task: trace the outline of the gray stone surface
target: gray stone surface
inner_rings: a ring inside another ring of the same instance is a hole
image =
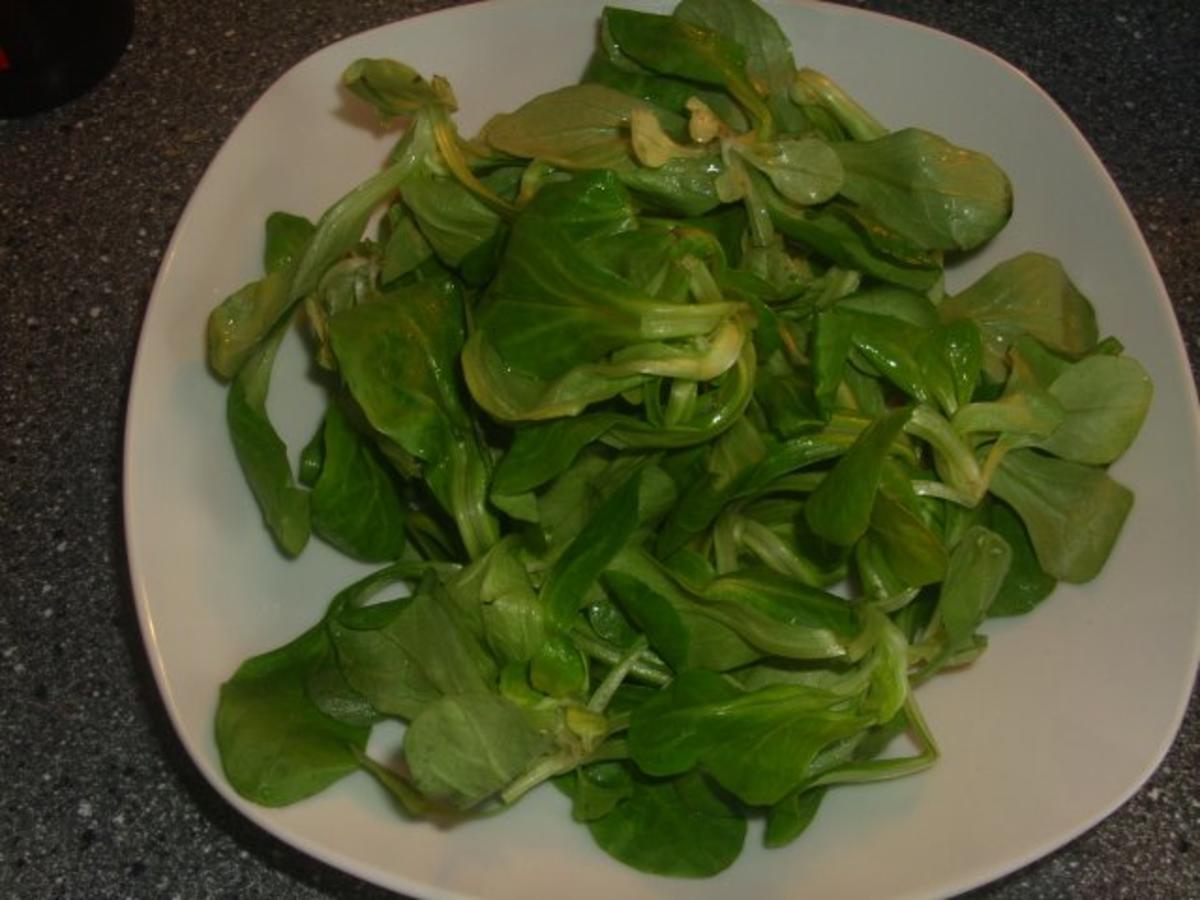
[[[391,895],[311,860],[259,831],[226,806],[187,760],[166,718],[147,667],[129,593],[122,538],[119,481],[124,406],[138,330],[161,255],[184,205],[211,157],[250,104],[291,64],[344,35],[449,3],[394,0],[214,0],[201,4],[138,0],[136,35],[117,69],[93,92],[59,109],[20,121],[0,122],[0,793],[0,898],[386,897]],[[1194,88],[1200,84],[1198,11],[1193,2],[933,2],[929,0],[874,0],[854,4],[930,24],[993,50],[1040,82],[1078,124],[1111,171],[1139,221],[1173,298],[1195,370],[1200,351],[1197,261],[1200,257],[1200,165]],[[1053,855],[970,895],[975,898],[1200,897],[1200,707],[1195,694],[1182,730],[1163,766],[1129,803],[1107,820]]]

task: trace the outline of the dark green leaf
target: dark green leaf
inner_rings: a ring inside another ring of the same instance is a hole
[[[445,511],[454,517],[469,555],[478,556],[496,540],[496,526],[485,506],[490,462],[480,447],[458,382],[457,361],[464,330],[462,299],[458,287],[451,281],[426,281],[334,315],[329,324],[331,345],[346,385],[369,423],[379,434],[424,463],[423,475]]]
[[[1003,537],[981,526],[972,526],[962,536],[950,556],[949,565],[941,589],[938,612],[947,635],[946,653],[951,654],[967,646],[1001,588],[1009,570],[1011,559],[1011,550]]]
[[[570,791],[572,798],[572,818],[578,822],[590,822],[610,814],[618,803],[632,796],[635,790],[633,778],[627,766],[620,762],[601,762],[577,768],[572,776],[573,784]]]
[[[406,510],[393,476],[378,452],[354,427],[335,402],[327,409],[323,430],[323,464],[311,495],[312,527],[319,536],[350,556],[369,562],[384,562],[398,558],[404,549]]]
[[[297,261],[315,230],[313,223],[304,217],[276,210],[267,217],[263,264],[265,270],[268,274],[283,270]]]
[[[1041,568],[1027,532],[1019,517],[1005,504],[990,500],[985,505],[983,522],[989,529],[1003,538],[1010,548],[1012,557],[1008,573],[988,611],[988,616],[1010,616],[1026,614],[1042,602],[1053,590],[1058,582]]]
[[[747,77],[745,52],[732,40],[711,30],[673,17],[607,7],[603,14],[604,27],[619,51],[647,68],[659,73],[726,89],[762,128],[770,129],[772,119],[770,111]]]
[[[765,846],[772,848],[784,847],[798,838],[808,827],[816,816],[827,789],[823,787],[798,789],[770,807],[767,814],[767,821],[764,839]]]
[[[492,491],[497,494],[513,495],[536,489],[557,477],[569,467],[581,449],[599,438],[619,420],[616,416],[599,414],[563,419],[528,425],[517,429],[512,445],[498,463],[492,483]]]
[[[663,780],[634,776],[631,796],[620,801],[611,813],[588,823],[592,836],[603,850],[620,861],[641,871],[666,876],[699,878],[712,876],[730,866],[742,849],[747,825],[745,819],[731,808],[700,775],[687,775],[677,779]]]
[[[611,561],[627,542],[638,524],[638,495],[642,474],[636,471],[595,513],[559,558],[549,573],[541,593],[541,601],[551,621],[560,626],[566,626],[583,605],[588,591]]]
[[[806,778],[813,759],[825,746],[853,734],[872,723],[870,719],[845,708],[844,698],[833,692],[800,685],[779,685],[744,693],[717,674],[701,669],[682,673],[668,688],[633,712],[628,738],[632,759],[648,774],[664,776],[687,772],[698,766],[747,803],[764,806],[778,802]]]
[[[257,349],[242,367],[229,389],[226,406],[227,422],[237,457],[266,523],[281,549],[290,557],[299,554],[307,543],[311,529],[309,495],[294,483],[286,448],[267,416],[266,401],[274,359],[285,330],[280,326],[274,335]]]
[[[329,649],[323,625],[318,625],[283,647],[245,661],[229,681],[222,685],[215,723],[215,735],[223,769],[232,787],[249,800],[267,806],[283,806],[310,796],[357,769],[355,749],[364,749],[370,728],[346,724],[322,713],[310,700],[304,688],[309,675]]]
[[[840,545],[849,546],[867,531],[884,463],[893,441],[899,436],[911,413],[910,409],[898,409],[886,413],[865,429],[845,455],[840,458],[831,471],[812,494],[805,507],[805,517],[812,531],[819,536]]]

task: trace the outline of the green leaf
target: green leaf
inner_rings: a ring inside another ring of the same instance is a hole
[[[492,484],[492,489],[495,494],[514,495],[537,489],[566,471],[583,448],[601,437],[618,421],[618,417],[600,414],[554,420],[549,422],[527,425],[517,429],[512,443],[497,465]]]
[[[638,524],[638,501],[641,473],[636,472],[600,506],[556,562],[547,576],[541,592],[541,600],[551,622],[559,626],[566,626],[583,605],[587,592],[607,566],[628,541]]]
[[[890,568],[910,586],[917,587],[942,581],[946,573],[948,561],[947,549],[921,517],[902,504],[881,493],[877,498],[871,512],[870,532],[878,542],[880,551]]]
[[[793,842],[805,831],[814,819],[827,790],[824,786],[794,791],[768,809],[764,845],[769,848],[781,848]]]
[[[974,320],[984,338],[986,367],[993,380],[1002,381],[1007,368],[1006,357],[1008,347],[1022,335],[1029,334],[1051,350],[1071,356],[1083,355],[1095,345],[1098,336],[1094,308],[1072,283],[1058,260],[1038,253],[1025,253],[997,265],[961,293],[947,297],[939,307],[939,313],[945,323],[964,318]]]
[[[927,402],[928,394],[923,373],[914,353],[924,336],[922,331],[905,321],[890,316],[865,313],[842,308],[842,303],[833,314],[849,317],[851,336],[854,347],[876,372],[917,402]]]
[[[340,722],[353,726],[370,727],[384,717],[356,690],[346,680],[339,666],[331,643],[329,649],[313,667],[306,681],[305,688],[310,700],[321,712]]]
[[[714,154],[671,159],[663,165],[654,169],[633,165],[621,166],[614,170],[623,185],[627,187],[646,208],[672,215],[685,216],[702,216],[718,208],[721,202],[716,186],[715,173],[721,167],[719,157]]]
[[[247,799],[265,806],[282,806],[310,797],[358,768],[354,749],[364,749],[370,728],[342,723],[322,713],[308,698],[305,687],[309,674],[330,648],[322,625],[318,625],[279,649],[247,660],[221,688],[215,724],[215,737],[224,773],[235,790]]]
[[[982,526],[976,525],[968,529],[962,536],[951,554],[937,609],[946,632],[947,642],[944,651],[948,656],[969,645],[975,632],[1001,588],[1010,568],[1011,550],[1004,538]]]
[[[280,320],[291,304],[289,294],[292,268],[284,267],[240,288],[214,308],[208,319],[207,336],[207,360],[214,373],[226,380],[233,378]]]
[[[305,217],[277,210],[267,217],[263,264],[265,271],[269,274],[283,270],[292,265],[300,256],[315,230],[315,226]]]
[[[329,633],[345,680],[381,713],[412,719],[441,697],[487,692],[496,679],[495,664],[455,614],[442,589],[426,582],[413,597],[354,610],[345,599],[335,602],[329,618]]]
[[[288,314],[297,302],[312,292],[328,268],[351,249],[359,240],[371,214],[425,159],[425,155],[433,149],[433,139],[428,126],[412,128],[402,143],[403,152],[393,164],[360,184],[340,199],[324,213],[302,247],[287,246],[293,260],[260,280],[242,288],[213,310],[208,321],[208,359],[211,367],[221,378],[231,378]]]
[[[652,111],[648,105],[632,96],[599,84],[582,84],[568,86],[535,97],[513,112],[494,117],[484,127],[480,137],[495,149],[524,159],[537,159],[568,170],[613,169],[628,165],[632,160],[627,132],[634,109]]]
[[[747,129],[747,122],[739,107],[722,91],[703,88],[693,82],[659,75],[648,71],[616,53],[622,62],[618,63],[602,48],[598,48],[592,55],[581,79],[582,83],[602,85],[646,102],[657,109],[673,113],[681,117],[689,114],[688,102],[697,97],[733,130],[740,132]]]
[[[810,128],[806,115],[790,99],[791,84],[797,74],[791,45],[774,17],[752,0],[682,0],[673,13],[678,18],[703,26],[729,38],[746,53],[746,72],[752,83],[766,94],[766,101],[780,130],[792,133],[804,132]]]
[[[274,359],[285,332],[280,326],[274,335],[257,349],[242,367],[230,387],[226,404],[226,418],[237,458],[266,523],[281,550],[289,556],[297,556],[307,543],[311,530],[309,493],[295,485],[286,448],[267,416],[266,401]]]
[[[858,633],[859,623],[854,608],[838,597],[802,583],[793,577],[764,569],[746,569],[713,579],[698,589],[698,597],[707,607],[710,615],[730,628],[749,643],[767,653],[791,659],[819,659],[840,657],[846,653],[845,640]]]
[[[447,590],[460,608],[477,617],[487,644],[500,661],[530,661],[545,638],[544,611],[530,582],[529,574],[520,555],[520,544],[514,535],[502,540],[446,584]]]
[[[323,446],[323,463],[311,495],[312,528],[319,536],[348,555],[369,562],[384,562],[398,558],[405,547],[406,509],[393,476],[378,452],[350,422],[335,402],[328,407],[322,430]]]
[[[364,753],[359,753],[358,758],[360,767],[374,778],[396,802],[404,813],[428,819],[449,819],[448,811],[440,809],[423,797],[413,785],[396,772],[373,759]]]
[[[746,76],[746,52],[732,40],[714,31],[673,17],[607,7],[601,17],[606,32],[620,52],[652,71],[726,89],[758,124],[761,131],[769,132],[772,122],[771,112]]]
[[[852,735],[873,723],[871,719],[846,708],[841,694],[799,685],[778,685],[751,692],[743,692],[718,675],[701,669],[681,673],[669,687],[634,711],[627,737],[633,761],[647,774],[665,776],[687,772],[698,766],[744,801],[753,805],[773,805],[804,781],[815,756],[829,744]]]
[[[561,634],[554,634],[545,639],[537,648],[531,660],[530,669],[530,681],[534,688],[555,698],[581,697],[586,693],[589,682],[589,669],[586,656],[566,637]]]
[[[888,226],[928,250],[970,250],[987,242],[1006,225],[1012,210],[1012,188],[1005,173],[986,155],[955,146],[930,132],[909,128],[869,141],[840,143],[833,145],[846,171],[841,193]]]
[[[959,408],[969,403],[979,382],[983,360],[983,345],[978,327],[969,320],[959,320],[934,328],[916,349],[916,357],[928,394],[934,398],[948,416],[953,416]]]
[[[1076,462],[1101,465],[1110,463],[1122,456],[1136,437],[1147,414],[1153,391],[1153,384],[1143,367],[1133,358],[1122,356],[1095,355],[1069,365],[1049,386],[1048,391],[1061,405],[1064,413],[1062,422],[1049,436],[1039,440],[1035,446],[1058,457]]]
[[[811,495],[805,506],[805,518],[814,533],[825,539],[844,546],[849,546],[865,533],[869,525],[884,462],[892,444],[899,436],[911,413],[909,408],[888,411],[868,426]]]
[[[819,406],[826,415],[832,413],[838,389],[842,382],[847,359],[852,345],[852,319],[832,311],[817,311],[810,349],[812,358],[813,388]]]
[[[758,659],[762,654],[749,645],[737,632],[681,588],[651,556],[639,551],[626,551],[618,556],[604,576],[604,582],[628,616],[645,635],[653,649],[676,671],[692,668],[728,671]]]
[[[1011,549],[1011,564],[1001,587],[988,609],[988,615],[993,617],[1021,615],[1029,612],[1049,596],[1058,582],[1041,568],[1027,532],[1019,517],[1009,506],[989,498],[984,507],[983,524],[1004,539]]]
[[[451,267],[458,267],[474,252],[495,238],[501,223],[500,217],[455,178],[415,177],[407,180],[401,189],[404,202],[412,213],[424,237],[442,262]]]
[[[814,108],[825,114],[841,130],[857,141],[871,141],[888,135],[888,130],[884,127],[834,81],[818,71],[806,67],[801,69],[793,80],[789,92],[792,100],[800,106],[813,118],[817,118],[814,114]],[[825,127],[824,131],[831,137],[835,128]]]
[[[423,475],[444,510],[454,517],[469,555],[478,556],[497,540],[496,524],[485,506],[490,462],[479,445],[457,376],[457,358],[463,342],[464,316],[460,290],[451,280],[425,281],[381,296],[377,300],[342,311],[329,320],[330,343],[346,385],[368,422],[378,433],[424,463]]]
[[[817,208],[805,208],[789,203],[774,190],[768,190],[763,195],[772,224],[778,231],[839,266],[858,270],[883,281],[919,291],[929,290],[939,279],[942,273],[937,266],[927,263],[907,263],[894,260],[876,249],[863,230],[838,212],[836,200]]]
[[[444,83],[429,84],[415,70],[400,62],[389,59],[369,59],[363,58],[353,62],[342,74],[342,83],[346,88],[373,107],[382,119],[410,116],[429,106],[448,103],[453,107],[453,97]]]
[[[631,796],[634,792],[633,776],[623,762],[609,761],[580,766],[569,776],[570,784],[568,791],[572,799],[572,818],[578,822],[590,822],[603,817],[612,812],[619,802]]]
[[[844,171],[839,156],[826,142],[816,138],[801,138],[754,145],[742,152],[742,156],[769,179],[777,191],[789,201],[804,206],[819,204],[831,199],[844,185]]]
[[[443,697],[427,707],[410,724],[404,736],[404,753],[414,784],[426,798],[459,809],[474,807],[512,782],[549,746],[548,738],[539,733],[528,716],[518,706],[491,693]]]
[[[394,221],[383,248],[380,275],[380,283],[386,286],[413,272],[433,257],[433,249],[425,238],[411,215],[398,204],[391,206],[389,213]]]
[[[476,327],[463,352],[464,373],[473,396],[489,413],[506,420],[571,416],[587,405],[636,387],[652,375],[711,380],[736,364],[747,332],[736,316],[742,305],[730,302],[678,303],[658,301],[605,264],[590,244],[634,228],[630,196],[609,172],[581,175],[568,182],[544,186],[514,224],[503,263],[477,311]]]
[[[890,285],[877,285],[847,293],[837,299],[837,308],[843,311],[853,311],[896,320],[922,330],[932,330],[938,323],[938,311],[926,294],[902,287]]]
[[[1042,567],[1050,576],[1075,583],[1088,582],[1098,574],[1109,556],[1133,503],[1133,494],[1099,468],[1046,456],[1032,450],[1014,450],[1006,455],[991,479],[990,490],[1013,508],[1024,522]]]
[[[340,199],[321,216],[311,237],[297,260],[288,298],[293,302],[301,299],[313,291],[328,268],[352,249],[360,239],[368,221],[375,209],[398,189],[405,180],[425,162],[425,155],[432,150],[432,137],[416,126],[406,136],[404,146],[408,149],[398,160],[360,184]]]
[[[727,868],[738,857],[744,842],[747,823],[700,775],[688,775],[672,780],[650,779],[640,775],[633,775],[629,796],[620,800],[609,814],[588,822],[589,829],[597,844],[608,854],[639,871],[665,876],[699,878],[710,877]]]

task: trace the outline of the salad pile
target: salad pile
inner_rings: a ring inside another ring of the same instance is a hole
[[[829,788],[914,774],[939,755],[912,688],[984,652],[983,620],[1030,611],[1061,581],[1087,582],[1103,567],[1134,499],[1105,469],[1134,441],[1152,396],[1148,375],[1114,338],[1101,339],[1092,307],[1055,259],[1030,250],[955,291],[945,280],[945,263],[986,243],[1007,224],[1013,203],[1009,179],[991,158],[923,130],[886,128],[824,74],[797,66],[778,23],[750,0],[684,0],[671,16],[607,8],[583,79],[493,118],[473,140],[456,132],[452,85],[391,60],[361,59],[345,70],[344,85],[402,131],[387,164],[313,221],[280,211],[267,219],[263,276],[222,301],[209,318],[209,365],[228,384],[227,421],[235,451],[277,547],[293,557],[314,537],[380,569],[334,596],[323,619],[282,647],[246,661],[222,687],[215,728],[224,771],[238,793],[265,806],[298,802],[357,770],[369,771],[410,816],[445,822],[494,812],[550,780],[572,798],[572,815],[610,855],[645,872],[712,876],[738,857],[750,817],[765,816],[767,845],[784,846],[806,829]],[[328,390],[325,418],[294,469],[265,405],[279,341],[299,321]],[[366,752],[373,725],[389,719],[406,723],[402,744],[380,761]],[[880,755],[903,732],[917,747],[911,756]]]

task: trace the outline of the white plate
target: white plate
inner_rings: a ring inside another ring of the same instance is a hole
[[[218,687],[242,659],[293,637],[320,615],[330,595],[360,571],[319,544],[291,563],[276,554],[234,459],[223,422],[224,390],[205,370],[202,339],[207,313],[226,293],[258,274],[262,221],[275,208],[316,215],[345,190],[378,169],[394,137],[372,131],[369,116],[343,103],[336,86],[343,67],[358,56],[390,56],[450,78],[461,103],[461,130],[471,134],[488,115],[577,78],[591,48],[600,1],[504,0],[414,18],[349,38],[312,55],[283,76],[246,115],[212,163],[181,219],[161,268],[141,336],[126,424],[125,505],[130,568],[145,641],[170,717],[197,766],[231,803],[262,827],[312,855],[381,885],[424,897],[538,898],[569,884],[572,897],[858,897],[942,895],[986,882],[1050,851],[1103,818],[1135,791],[1162,758],[1181,720],[1200,649],[1196,398],[1168,298],[1134,221],[1093,152],[1055,104],[1019,72],[969,44],[896,20],[834,6],[774,6],[800,61],[830,73],[888,124],[923,126],[993,155],[1014,180],[1017,211],[1002,236],[950,278],[956,288],[998,260],[1033,247],[1059,257],[1098,310],[1104,333],[1116,333],[1152,373],[1157,393],[1142,436],[1113,472],[1137,491],[1137,504],[1105,573],[1086,588],[1065,587],[1029,618],[990,624],[991,649],[965,673],[935,679],[920,695],[945,757],[932,772],[890,784],[833,790],[810,833],[786,851],[764,851],[753,831],[741,860],[718,878],[700,884],[641,875],[609,860],[569,818],[565,800],[546,787],[504,816],[446,831],[400,820],[367,775],[354,775],[317,798],[280,811],[253,807],[233,794],[222,778],[211,729]],[[311,435],[317,406],[295,345],[281,359],[271,411],[294,447]]]

